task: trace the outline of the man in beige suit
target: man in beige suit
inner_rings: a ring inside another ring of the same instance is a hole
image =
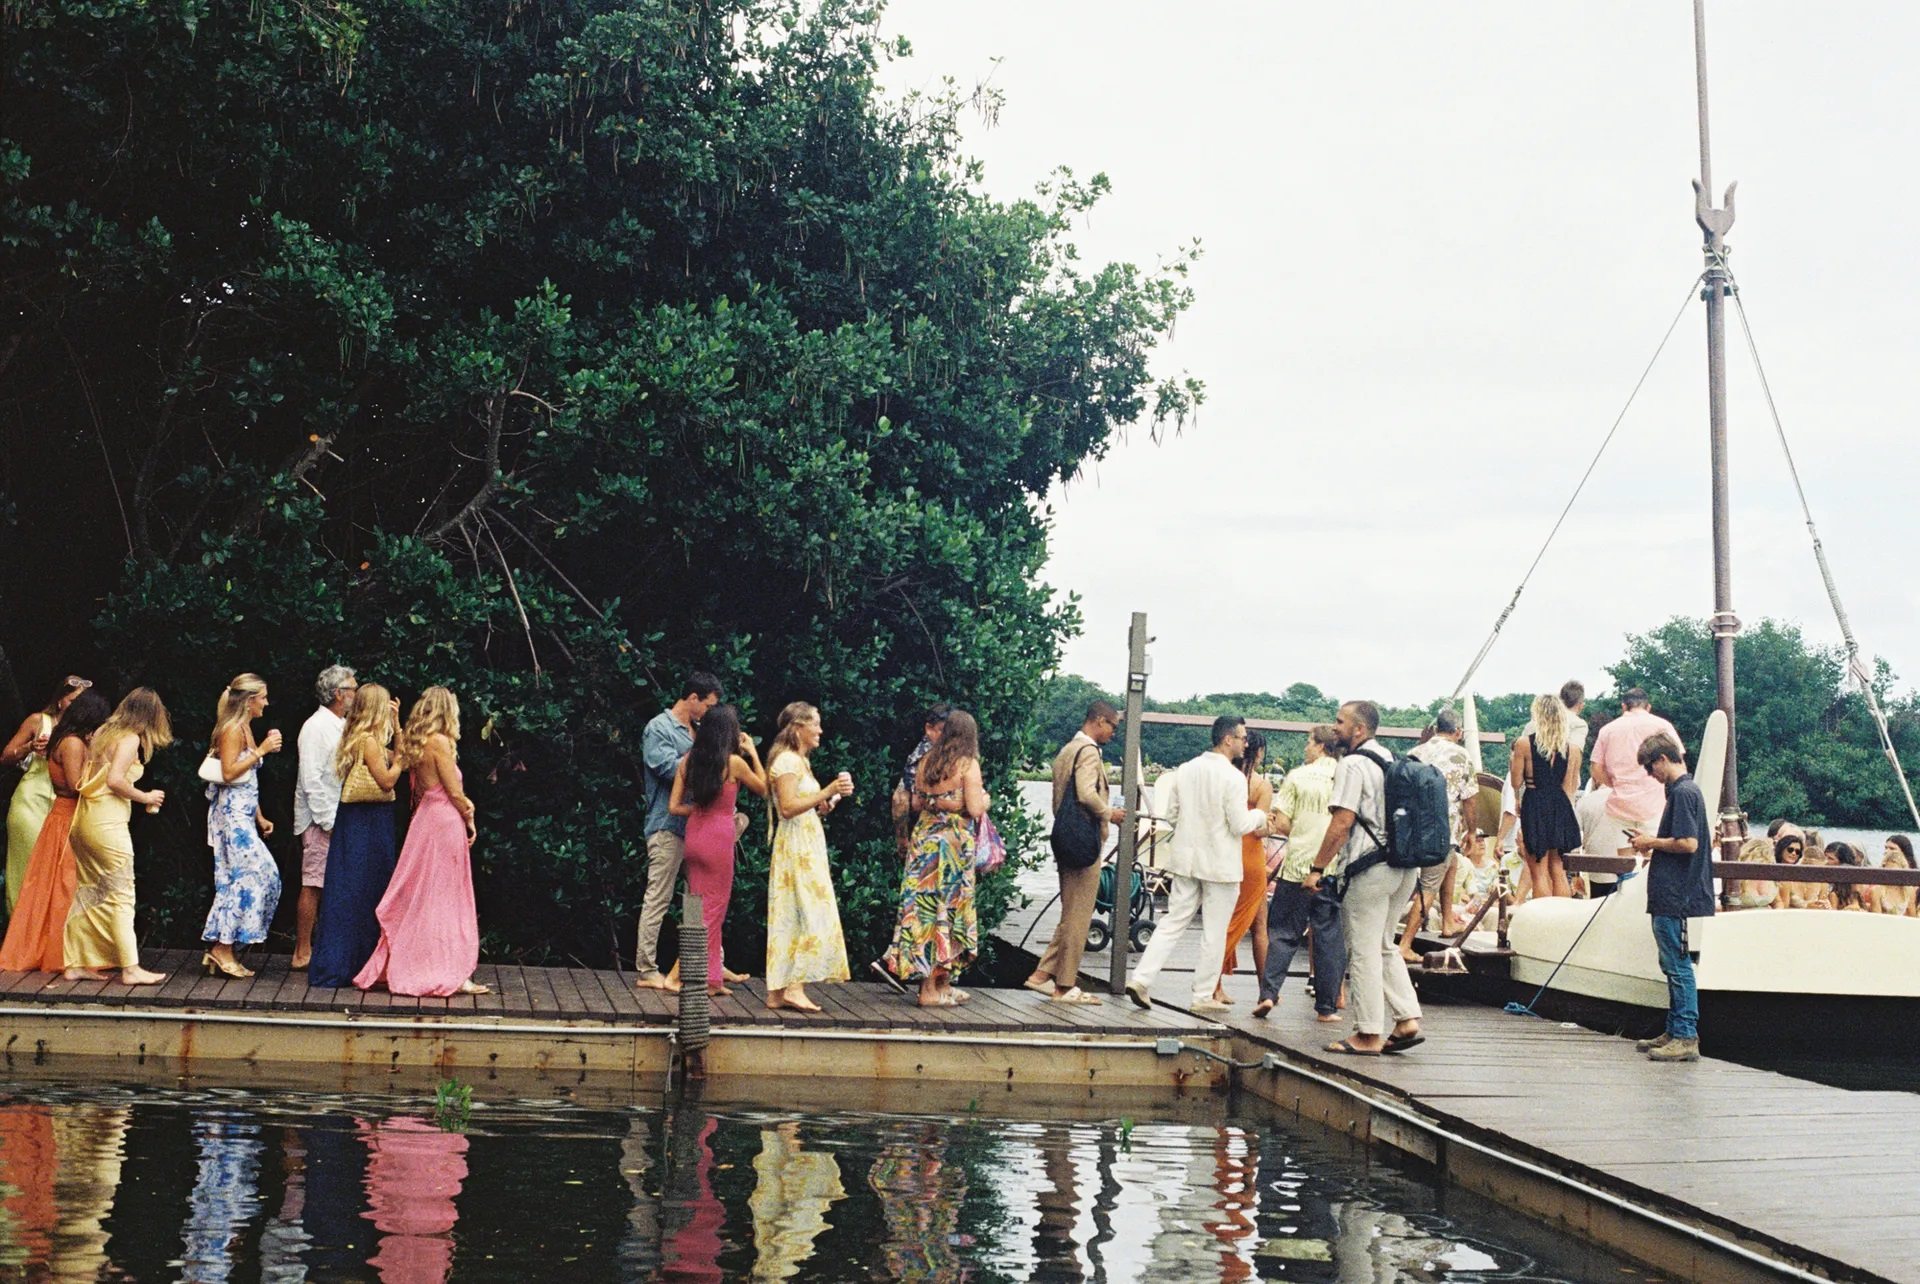
[[[1124,812],[1110,805],[1109,784],[1100,750],[1114,738],[1122,720],[1118,710],[1102,699],[1089,704],[1082,727],[1058,752],[1052,766],[1053,810],[1057,815],[1063,806],[1082,805],[1097,819],[1103,859],[1082,870],[1056,866],[1060,882],[1060,914],[1054,935],[1025,987],[1051,995],[1056,1001],[1097,1004],[1102,1000],[1081,990],[1077,984],[1081,958],[1091,921],[1110,825],[1121,821]]]

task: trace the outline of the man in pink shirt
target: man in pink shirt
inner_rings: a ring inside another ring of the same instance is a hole
[[[1653,735],[1665,734],[1680,744],[1680,737],[1671,722],[1652,713],[1645,690],[1635,687],[1621,696],[1622,715],[1602,728],[1595,743],[1590,764],[1590,778],[1594,788],[1609,787],[1612,791],[1606,805],[1604,823],[1598,825],[1585,846],[1589,855],[1614,855],[1627,844],[1626,830],[1653,834],[1662,816],[1666,800],[1666,788],[1638,763],[1639,748]],[[1592,888],[1596,894],[1611,890],[1611,885],[1597,884]]]

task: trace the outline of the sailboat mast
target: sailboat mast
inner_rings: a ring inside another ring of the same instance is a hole
[[[1693,0],[1701,177],[1695,182],[1696,218],[1704,237],[1705,272],[1703,290],[1707,321],[1708,367],[1715,609],[1711,620],[1718,704],[1728,722],[1727,756],[1720,801],[1722,845],[1734,845],[1740,834],[1734,671],[1734,644],[1741,627],[1732,602],[1729,478],[1726,407],[1725,336],[1725,299],[1730,284],[1725,262],[1728,251],[1724,238],[1734,219],[1734,184],[1727,187],[1722,208],[1713,209],[1706,57],[1704,0]]]

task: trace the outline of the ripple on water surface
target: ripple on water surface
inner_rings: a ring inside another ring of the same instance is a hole
[[[1639,1280],[1647,1273],[1368,1154],[1305,1124],[1238,1112],[1195,1122],[1192,1110],[1086,1122],[712,1107],[584,1108],[556,1102],[477,1102],[464,1132],[436,1125],[431,1101],[289,1092],[70,1090],[0,1084],[0,1279],[176,1281],[528,1281],[797,1279],[827,1281],[960,1280],[1324,1281]]]

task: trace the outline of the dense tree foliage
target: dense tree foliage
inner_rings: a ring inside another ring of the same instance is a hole
[[[1837,648],[1809,645],[1796,625],[1765,620],[1735,639],[1735,671],[1738,756],[1742,806],[1758,825],[1779,816],[1810,824],[1902,828],[1912,825],[1896,778],[1884,755],[1863,696],[1847,680],[1844,654]],[[1655,630],[1629,638],[1626,657],[1608,669],[1619,689],[1640,685],[1694,748],[1716,700],[1711,637],[1705,621],[1676,617]],[[1920,706],[1912,693],[1894,698],[1894,676],[1884,661],[1877,661],[1874,674],[1875,692],[1887,712],[1896,749],[1908,766],[1920,761]]]
[[[1898,782],[1883,754],[1864,698],[1846,679],[1844,656],[1838,649],[1808,644],[1797,626],[1764,619],[1735,642],[1737,741],[1743,806],[1757,824],[1781,816],[1808,824],[1901,828],[1911,824]],[[1619,712],[1617,693],[1636,686],[1646,689],[1656,711],[1673,721],[1693,753],[1716,700],[1711,638],[1705,621],[1677,617],[1656,629],[1628,638],[1625,658],[1607,669],[1613,691],[1590,694],[1586,714],[1594,733]],[[1172,701],[1148,699],[1150,711],[1330,721],[1338,703],[1309,684],[1296,683],[1281,693],[1223,693]],[[1040,744],[1059,744],[1078,727],[1088,700],[1101,697],[1123,708],[1119,697],[1076,675],[1050,679],[1036,711]],[[1895,746],[1906,764],[1920,763],[1920,697],[1893,695],[1894,676],[1883,660],[1875,667],[1875,693],[1888,713]],[[1149,763],[1176,764],[1206,748],[1204,730],[1148,724],[1142,731],[1143,753]],[[1534,693],[1513,693],[1477,699],[1480,728],[1511,739],[1525,729]],[[1423,726],[1445,701],[1437,699],[1423,709],[1382,709],[1388,724]],[[1509,758],[1504,747],[1487,743],[1482,752],[1487,770],[1504,773]],[[1275,745],[1290,766],[1300,761],[1299,736],[1281,736]],[[1116,738],[1107,755],[1118,764],[1123,743]]]
[[[876,35],[876,10],[835,0],[371,0],[358,4],[8,0],[0,185],[4,486],[20,517],[5,547],[4,645],[26,677],[66,671],[93,616],[100,678],[161,688],[190,742],[204,734],[218,687],[242,669],[274,680],[276,725],[297,727],[313,670],[339,658],[408,695],[435,681],[455,688],[466,708],[465,770],[481,810],[480,889],[489,950],[609,960],[631,930],[642,870],[635,763],[640,728],[696,665],[720,672],[758,732],[793,698],[825,710],[822,766],[855,771],[862,804],[830,823],[843,913],[856,949],[874,950],[888,929],[898,872],[886,836],[886,787],[929,699],[950,697],[981,715],[991,784],[1008,788],[1037,694],[1076,615],[1041,586],[1048,487],[1107,450],[1126,426],[1179,420],[1199,387],[1149,375],[1149,353],[1187,303],[1184,255],[1153,271],[1079,263],[1067,232],[1106,188],[1063,171],[1031,201],[990,201],[958,149],[957,117],[993,100],[952,91],[891,104],[875,90],[881,62],[906,51]],[[139,874],[147,928],[189,935],[209,884],[197,808],[175,807],[145,834]],[[757,922],[766,852],[757,827],[743,857],[734,924]],[[190,798],[191,747],[162,759],[161,782]],[[275,763],[268,797],[284,797],[292,764]],[[1000,879],[981,898],[991,918],[1007,894]]]

